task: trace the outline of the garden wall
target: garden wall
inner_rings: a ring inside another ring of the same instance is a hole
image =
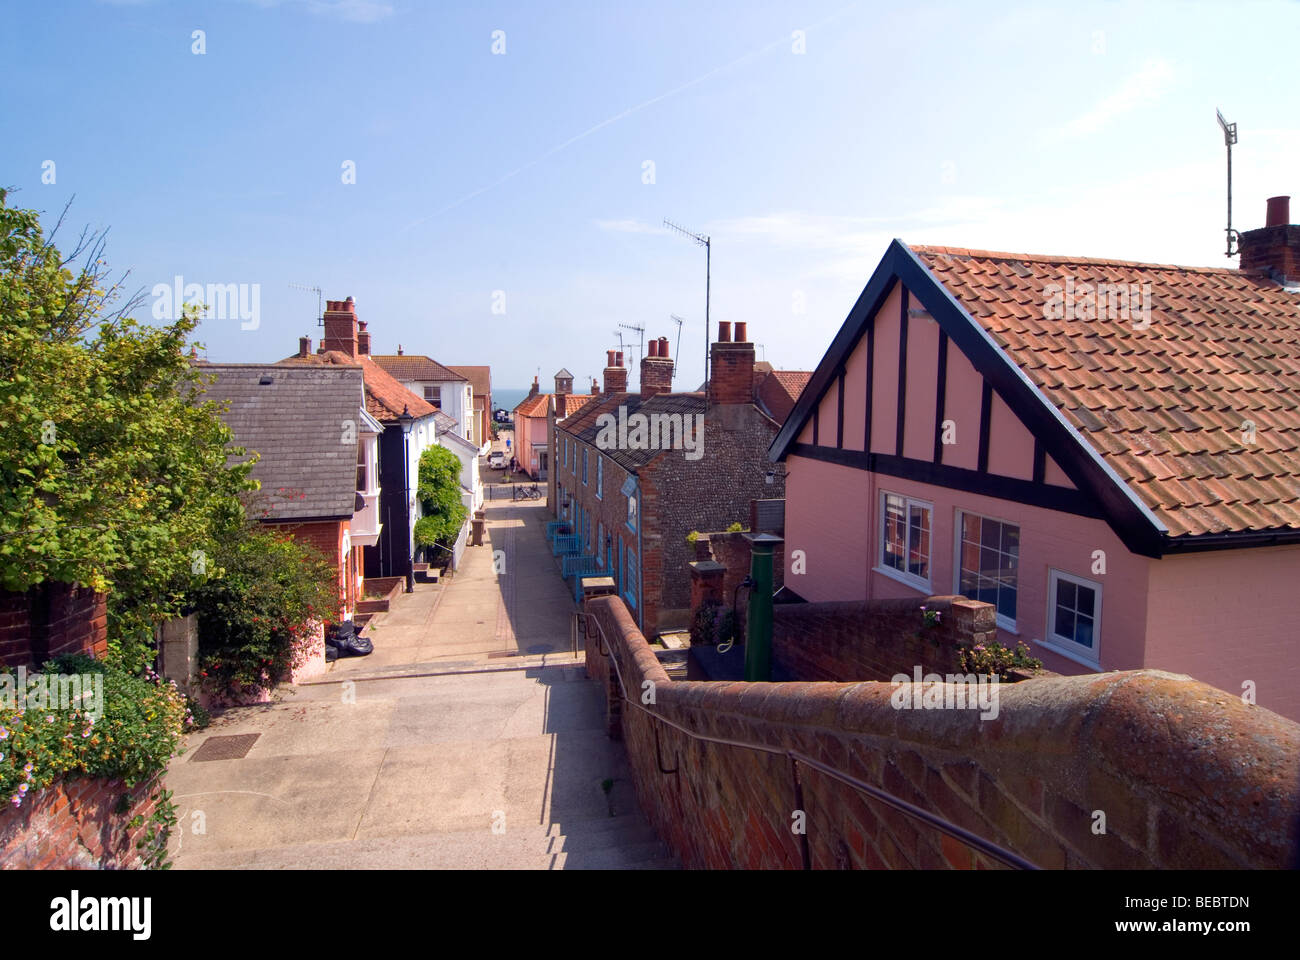
[[[141,866],[142,852],[135,846],[150,828],[161,785],[161,777],[127,788],[120,780],[80,779],[54,783],[28,799],[21,808],[0,807],[0,869],[133,869]],[[139,814],[145,821],[133,829],[128,823]]]
[[[83,652],[102,658],[107,651],[106,596],[87,588],[65,583],[52,582],[39,585],[25,592],[0,592],[0,667],[35,667],[54,656]]]
[[[890,683],[768,683],[671,681],[619,598],[601,596],[585,604],[593,622],[585,641],[588,673],[605,685],[610,735],[624,739],[639,801],[662,838],[688,868],[800,868],[802,838],[791,830],[797,808],[804,812],[811,866],[818,868],[987,868],[996,860],[804,764],[798,766],[803,802],[797,800],[789,756],[696,740],[620,699],[614,671],[598,646],[596,623],[638,704],[649,691],[654,715],[701,734],[799,751],[1049,868],[1286,867],[1294,850],[1297,785],[1300,781],[1300,725],[1189,678],[1153,671],[1045,678],[1000,686],[996,719],[960,709],[894,709]]]

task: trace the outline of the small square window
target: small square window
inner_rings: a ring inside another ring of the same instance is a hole
[[[1102,586],[1098,583],[1051,569],[1049,576],[1048,611],[1046,641],[1072,657],[1099,666],[1100,619]]]

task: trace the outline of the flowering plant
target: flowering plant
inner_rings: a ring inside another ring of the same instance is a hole
[[[1038,669],[1042,667],[1042,660],[1029,656],[1029,649],[1022,641],[1017,643],[1014,650],[995,641],[985,644],[977,644],[969,648],[958,648],[958,663],[961,670],[992,676],[996,674],[1004,679],[1009,669],[1014,668]]]
[[[97,716],[87,709],[61,707],[53,702],[38,707],[22,702],[0,704],[0,801],[16,807],[58,779],[72,777],[98,777],[123,780],[130,787],[165,767],[192,719],[184,696],[171,681],[165,681],[150,669],[141,677],[82,654],[57,658],[42,667],[44,674],[103,674],[103,713]]]
[[[928,627],[938,626],[941,622],[941,612],[936,610],[929,610],[924,604],[920,608],[923,615],[924,624]]]

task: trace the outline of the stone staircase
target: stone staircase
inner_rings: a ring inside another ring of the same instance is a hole
[[[190,855],[183,860],[186,869],[455,869],[556,870],[562,869],[637,870],[679,870],[677,863],[639,812],[598,820],[571,821],[563,824],[510,826],[501,835],[482,830],[312,844],[258,850],[251,856],[245,851]]]

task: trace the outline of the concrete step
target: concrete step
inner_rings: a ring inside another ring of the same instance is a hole
[[[676,869],[678,865],[647,825],[630,824],[631,818],[617,818],[626,822],[601,834],[549,836],[549,828],[515,828],[499,836],[483,831],[376,838],[242,850],[202,852],[193,849],[174,852],[176,868],[183,869],[663,869]]]

